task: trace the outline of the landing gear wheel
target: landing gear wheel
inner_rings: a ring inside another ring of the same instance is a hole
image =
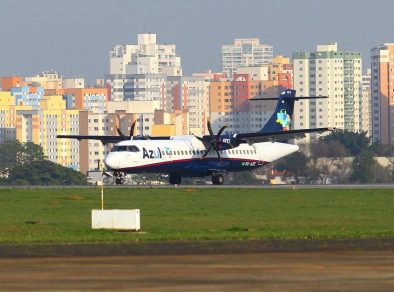
[[[120,172],[118,173],[113,174],[115,175],[115,183],[116,185],[120,185],[124,183],[124,180],[123,173]]]
[[[224,181],[224,176],[222,174],[218,173],[217,174],[213,174],[212,177],[212,183],[215,185],[223,185]]]
[[[169,183],[175,185],[175,184],[180,185],[181,183],[181,176],[178,174],[170,174],[169,179]]]

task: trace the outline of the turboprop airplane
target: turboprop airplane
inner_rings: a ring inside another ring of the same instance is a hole
[[[124,174],[149,173],[158,173],[169,174],[169,184],[181,184],[182,177],[197,177],[212,176],[212,184],[219,185],[224,183],[224,174],[231,172],[245,171],[257,168],[298,151],[300,147],[296,145],[282,142],[295,138],[304,137],[306,133],[330,131],[330,128],[322,128],[291,130],[290,128],[295,101],[300,99],[321,98],[327,97],[295,97],[296,90],[286,90],[277,98],[257,98],[251,100],[278,100],[275,111],[261,131],[249,133],[228,134],[222,135],[227,126],[223,125],[215,136],[213,132],[209,120],[207,125],[209,134],[202,137],[192,135],[163,137],[133,136],[135,122],[132,126],[128,137],[118,129],[119,136],[58,135],[57,138],[93,139],[99,140],[103,143],[116,143],[104,159],[104,163],[108,171],[113,171],[116,184],[122,184]]]

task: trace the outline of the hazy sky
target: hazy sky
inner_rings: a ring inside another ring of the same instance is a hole
[[[280,53],[289,56],[296,50],[315,50],[316,45],[337,41],[340,49],[362,51],[364,63],[369,63],[370,49],[385,42],[394,42],[394,0],[221,0],[51,0],[0,0],[0,76],[16,74],[26,75],[37,74],[45,70],[55,69],[65,77],[79,75],[91,80],[102,78],[108,71],[109,49],[116,44],[135,44],[137,40],[137,33],[150,32],[157,34],[158,43],[176,43],[177,53],[181,57],[184,74],[210,69],[221,70],[221,45],[233,43],[234,38],[259,37],[262,43],[273,45],[275,55]]]

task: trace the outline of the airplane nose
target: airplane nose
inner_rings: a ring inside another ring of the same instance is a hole
[[[110,153],[105,157],[104,162],[104,163],[108,169],[118,169],[119,167],[119,160],[114,157],[115,156],[111,154],[113,153]]]

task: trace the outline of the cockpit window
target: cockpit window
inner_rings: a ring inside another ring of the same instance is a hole
[[[112,152],[138,152],[140,151],[138,147],[134,145],[130,145],[126,146],[114,146],[111,151]]]

